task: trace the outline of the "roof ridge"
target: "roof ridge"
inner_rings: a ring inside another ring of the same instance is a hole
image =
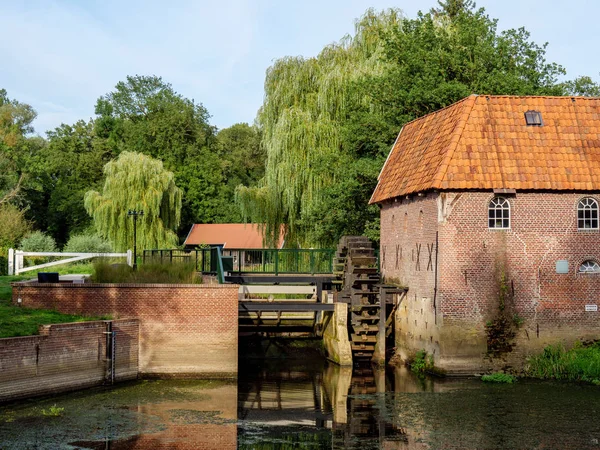
[[[446,176],[451,161],[452,161],[455,151],[462,136],[465,126],[477,100],[478,96],[472,95],[466,98],[467,100],[471,100],[470,104],[465,104],[463,113],[462,114],[451,139],[446,154],[435,175],[432,180],[432,187],[436,188],[440,188],[442,182]]]
[[[480,95],[476,94],[470,94],[470,95],[459,100],[447,106],[424,115],[416,118],[410,121],[405,123],[402,127],[403,128],[408,125],[426,118],[430,116],[435,115],[441,112],[454,107],[461,103],[468,101],[469,99],[476,98]]]

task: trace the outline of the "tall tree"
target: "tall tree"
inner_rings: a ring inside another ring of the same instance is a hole
[[[223,183],[222,194],[230,203],[233,198],[236,187],[240,185],[253,186],[264,176],[265,158],[265,153],[260,141],[260,134],[257,126],[251,126],[246,123],[239,123],[219,131],[217,135],[218,146],[217,152],[222,168]],[[228,214],[224,221],[229,222],[240,222],[242,219],[240,209],[235,204],[227,208]]]
[[[162,162],[142,154],[131,152],[122,152],[118,158],[105,164],[104,171],[106,177],[102,193],[90,191],[85,194],[85,208],[93,218],[95,226],[100,236],[110,241],[116,251],[123,251],[131,246],[133,241],[132,218],[127,215],[130,209],[143,210],[144,214],[138,221],[138,244],[141,249],[162,248],[175,246],[178,242],[175,232],[180,222],[182,194],[180,189],[176,186],[173,173],[164,169]]]
[[[368,233],[372,238],[378,235],[378,210],[367,206],[366,202],[375,186],[377,174],[403,124],[423,115],[449,105],[472,93],[531,95],[560,95],[571,92],[595,92],[596,84],[583,78],[571,83],[558,82],[566,70],[545,60],[546,45],[535,44],[525,29],[497,32],[497,23],[469,0],[444,0],[437,8],[408,20],[395,10],[377,14],[370,10],[357,22],[355,34],[325,48],[318,57],[309,59],[288,57],[279,60],[268,70],[265,85],[265,101],[257,117],[267,157],[265,176],[256,188],[241,187],[237,189],[237,199],[247,219],[268,223],[268,235],[274,238],[283,222],[288,225],[287,243],[303,246],[333,245],[341,234]]]
[[[28,174],[33,164],[32,159],[43,143],[40,139],[27,137],[33,130],[32,123],[37,115],[31,106],[9,99],[6,90],[0,88],[0,204],[15,201],[28,181]]]
[[[183,97],[174,91],[171,85],[156,76],[128,76],[126,80],[118,83],[113,91],[99,98],[96,107],[96,132],[117,154],[123,151],[132,151],[146,154],[163,161],[166,168],[175,174],[176,183],[184,191],[181,232],[187,231],[191,223],[198,222],[202,223],[219,221],[227,209],[227,203],[221,192],[223,185],[222,167],[218,159],[215,128],[208,123],[209,114],[203,106]]]
[[[93,121],[79,121],[72,125],[62,125],[47,133],[48,143],[38,154],[43,170],[37,175],[43,188],[38,191],[27,191],[27,198],[31,206],[31,217],[37,227],[45,230],[61,245],[65,244],[71,235],[84,232],[91,225],[91,219],[84,208],[83,201],[84,194],[91,189],[98,189],[102,187],[103,166],[112,159],[113,155],[105,140],[97,138]]]
[[[343,171],[332,171],[327,165],[341,149],[341,124],[346,121],[352,105],[366,100],[353,87],[355,83],[367,74],[379,73],[382,69],[379,56],[381,49],[380,32],[385,29],[399,27],[402,19],[398,10],[390,10],[378,15],[370,10],[356,25],[355,34],[325,48],[316,58],[288,57],[279,60],[268,70],[265,85],[265,101],[259,113],[257,120],[262,132],[262,140],[267,156],[265,175],[256,188],[240,187],[237,191],[237,199],[246,218],[256,222],[267,223],[267,235],[275,242],[282,223],[287,225],[287,242],[292,245],[307,246],[320,243],[310,241],[309,233],[317,225],[306,219],[313,215],[315,206],[322,202],[323,189],[335,182],[340,176],[344,176]]]

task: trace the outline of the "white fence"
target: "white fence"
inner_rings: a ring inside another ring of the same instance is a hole
[[[8,275],[18,275],[25,272],[37,270],[62,264],[66,264],[96,257],[107,257],[114,258],[123,257],[127,259],[127,264],[132,266],[133,262],[132,251],[128,249],[126,253],[72,253],[50,252],[31,252],[9,249],[8,256]],[[24,257],[28,256],[33,257],[67,257],[69,258],[42,264],[32,266],[24,267]]]

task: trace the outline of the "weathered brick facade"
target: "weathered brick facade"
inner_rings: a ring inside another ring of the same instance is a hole
[[[237,377],[237,367],[238,285],[90,284],[58,284],[14,283],[13,288],[13,303],[20,297],[24,307],[54,309],[64,313],[94,315],[110,315],[114,318],[135,317],[140,320],[140,337],[139,370],[142,375],[213,377]]]
[[[381,243],[382,273],[388,279],[394,278],[409,287],[408,295],[399,309],[396,319],[396,343],[401,355],[406,356],[422,348],[435,355],[436,363],[451,372],[472,372],[496,364],[521,365],[527,355],[538,352],[549,343],[563,342],[568,345],[579,339],[597,339],[600,335],[600,312],[586,311],[586,305],[598,305],[600,290],[600,274],[578,274],[579,267],[584,260],[600,260],[600,230],[577,230],[577,204],[581,198],[590,196],[600,200],[600,193],[554,192],[521,192],[505,196],[511,205],[511,226],[509,230],[488,229],[488,204],[495,194],[491,191],[470,191],[434,192],[386,201],[381,204]],[[514,317],[516,335],[514,350],[493,361],[486,358],[487,346],[485,323],[498,315],[501,284],[506,292],[506,313]],[[560,260],[568,260],[569,273],[558,274],[555,263]],[[438,243],[436,265],[436,234]]]
[[[40,326],[40,335],[32,336],[0,339],[0,401],[12,400],[38,395],[55,393],[102,384],[107,379],[107,338],[105,333],[112,324],[112,331],[116,332],[115,341],[115,380],[120,381],[138,378],[138,349],[139,321],[135,319],[122,319],[124,320],[84,322]]]

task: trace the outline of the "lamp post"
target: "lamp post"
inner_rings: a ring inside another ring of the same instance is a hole
[[[128,216],[132,216],[133,217],[134,229],[134,246],[133,259],[134,257],[133,266],[133,271],[137,270],[137,234],[136,230],[137,226],[137,220],[139,216],[143,216],[144,214],[143,210],[138,210],[140,211],[133,209],[135,210],[129,210],[128,212]]]

